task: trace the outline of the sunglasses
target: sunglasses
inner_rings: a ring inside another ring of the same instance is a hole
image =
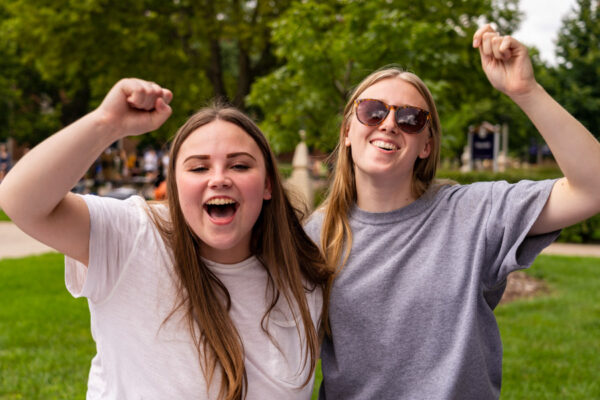
[[[357,119],[363,124],[369,126],[376,126],[381,124],[387,117],[391,109],[395,109],[395,121],[398,127],[403,131],[410,134],[415,134],[421,132],[425,127],[427,123],[432,117],[429,111],[413,106],[391,106],[379,100],[371,99],[360,99],[355,101],[355,108]]]

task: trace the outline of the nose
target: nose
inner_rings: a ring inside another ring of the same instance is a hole
[[[208,183],[210,187],[214,189],[221,188],[227,188],[231,186],[232,182],[226,171],[226,170],[214,168],[213,170]]]
[[[386,117],[381,123],[379,126],[380,130],[394,134],[396,134],[400,131],[395,121],[396,108],[392,106],[391,106],[387,116]]]

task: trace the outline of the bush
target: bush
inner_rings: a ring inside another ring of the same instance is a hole
[[[500,173],[496,173],[489,171],[474,171],[466,173],[458,171],[441,170],[436,174],[437,178],[453,180],[461,184],[466,184],[483,181],[499,181],[504,180],[510,183],[515,183],[521,180],[536,180],[553,179],[562,177],[561,171],[555,168],[535,168],[537,169],[515,170],[510,170]]]
[[[600,214],[595,215],[595,216],[575,225],[563,229],[557,241],[561,242],[582,243],[600,243]]]

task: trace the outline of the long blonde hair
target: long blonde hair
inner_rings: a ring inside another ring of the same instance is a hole
[[[441,135],[441,128],[439,118],[432,95],[422,80],[415,74],[393,67],[389,67],[374,72],[365,78],[353,91],[345,107],[337,146],[333,154],[335,164],[332,181],[326,198],[323,205],[325,212],[321,235],[321,244],[327,264],[333,270],[340,271],[347,260],[352,246],[352,234],[349,223],[348,214],[351,208],[357,199],[357,193],[353,162],[350,148],[344,145],[345,136],[349,128],[354,111],[354,102],[367,88],[378,82],[388,79],[401,79],[415,87],[424,99],[431,114],[429,129],[431,140],[431,151],[428,157],[424,159],[418,158],[415,162],[411,182],[411,192],[415,198],[420,197],[429,187],[433,181],[439,164]]]
[[[240,127],[256,142],[264,158],[266,169],[272,192],[271,199],[263,201],[262,210],[253,228],[250,252],[258,258],[267,271],[271,296],[271,302],[261,321],[262,329],[273,339],[267,329],[270,314],[281,296],[290,305],[294,318],[300,317],[304,327],[303,367],[310,366],[310,374],[302,386],[307,385],[315,369],[321,334],[314,328],[305,294],[321,286],[325,299],[329,274],[319,249],[307,236],[300,221],[301,217],[293,207],[286,194],[277,168],[275,158],[264,135],[251,119],[237,109],[216,104],[196,112],[178,131],[171,146],[167,180],[167,198],[169,218],[163,217],[156,210],[152,211],[153,219],[170,251],[178,279],[178,305],[167,319],[178,309],[183,308],[186,312],[189,329],[197,348],[202,369],[209,385],[219,365],[221,373],[220,399],[237,400],[245,397],[247,381],[244,359],[244,351],[239,333],[229,315],[231,299],[226,287],[201,259],[200,240],[187,223],[180,207],[175,173],[177,157],[182,144],[191,133],[215,120],[230,122]],[[327,315],[325,306],[322,315]],[[301,335],[300,326],[296,331]],[[310,287],[304,287],[307,281]]]

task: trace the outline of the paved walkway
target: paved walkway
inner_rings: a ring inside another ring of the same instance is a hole
[[[16,258],[56,251],[51,248],[30,237],[10,222],[0,222],[0,259],[5,258]],[[542,254],[552,254],[563,255],[600,257],[600,245],[587,245],[563,243],[553,243],[542,252]]]
[[[2,222],[0,224],[0,259],[5,258],[16,258],[56,251],[55,250],[30,237],[10,222]]]
[[[562,255],[577,256],[583,256],[600,257],[600,245],[587,245],[583,244],[563,243],[552,243],[551,245],[542,251],[542,254]]]

